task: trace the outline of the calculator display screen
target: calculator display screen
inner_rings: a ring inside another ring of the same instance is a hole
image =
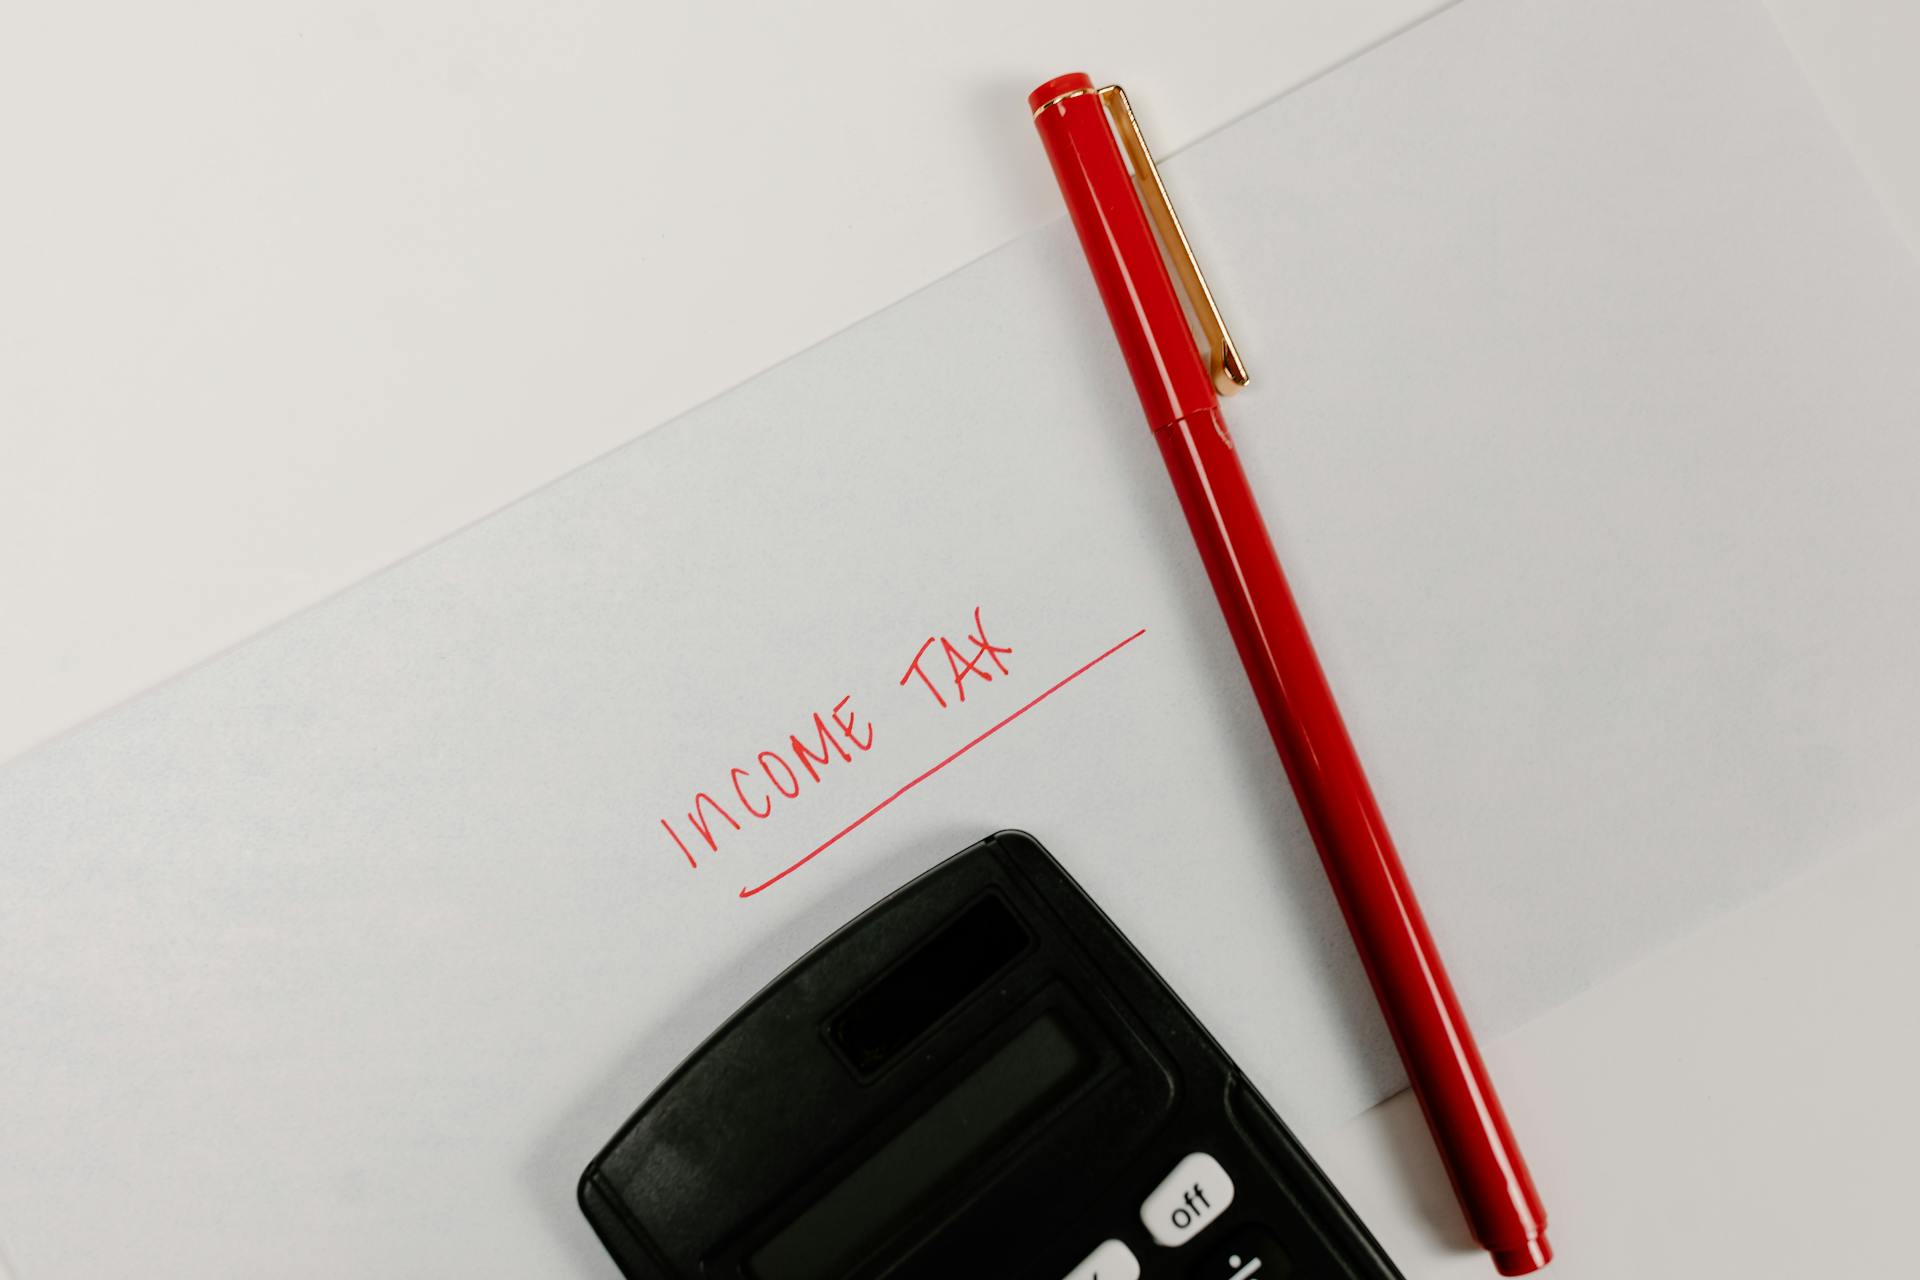
[[[749,1258],[749,1269],[758,1280],[839,1280],[882,1237],[950,1174],[1015,1130],[1017,1124],[1079,1073],[1086,1059],[1059,1020],[1043,1014],[999,1049],[765,1243]]]
[[[1022,923],[996,894],[981,898],[942,927],[933,936],[834,1017],[828,1027],[829,1039],[862,1078],[874,1074],[1012,961],[1029,945],[1030,937]]]

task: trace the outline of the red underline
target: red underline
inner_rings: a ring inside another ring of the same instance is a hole
[[[938,762],[900,787],[880,802],[783,870],[757,886],[743,887],[738,896],[743,899],[753,896],[777,883],[819,855],[910,791],[961,757],[1068,684],[1145,634],[1144,627],[1100,654],[1055,683]]]

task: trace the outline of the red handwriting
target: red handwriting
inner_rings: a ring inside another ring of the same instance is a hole
[[[728,803],[753,820],[766,820],[775,812],[776,796],[792,801],[802,795],[802,774],[815,785],[823,780],[823,773],[836,759],[847,764],[873,747],[876,732],[870,722],[863,727],[857,715],[847,707],[852,695],[840,699],[826,717],[816,711],[807,730],[789,736],[784,755],[778,747],[760,751],[754,758],[754,768],[734,766],[719,799],[707,792],[696,793],[684,819],[709,852],[717,852],[723,830],[716,832],[715,819],[723,820],[732,831],[741,831],[742,823],[734,817]],[[662,819],[660,824],[692,868],[699,865],[693,851],[668,819]]]
[[[981,668],[981,660],[989,659],[1002,676],[1008,674],[1008,669],[1001,657],[1014,653],[1011,648],[994,645],[987,640],[980,616],[980,608],[974,610],[974,630],[964,637],[975,648],[970,658],[945,636],[929,637],[920,647],[908,669],[900,678],[899,684],[903,686],[917,675],[941,709],[945,709],[948,704],[933,680],[921,665],[929,649],[938,642],[948,664],[953,687],[958,701],[964,702],[966,698],[965,680],[971,675],[990,685],[994,676]]]
[[[872,721],[852,710],[853,695],[840,698],[827,713],[815,712],[801,730],[729,765],[723,784],[693,794],[681,816],[659,819],[659,827],[690,868],[699,868],[703,857],[718,853],[731,835],[774,819],[812,788],[822,787],[875,747],[876,731]],[[935,704],[927,710],[940,714],[1012,674],[1013,647],[990,640],[978,606],[960,641],[934,634],[922,642],[896,685],[904,689],[916,679]],[[1126,638],[1017,707],[937,763],[923,771],[772,878],[740,891],[741,898],[754,896],[808,862],[900,798],[1069,683],[1144,634],[1142,630]],[[908,700],[924,709],[927,703],[916,693]]]
[[[853,821],[773,876],[759,884],[741,888],[738,896],[744,900],[769,888],[812,860],[906,794],[1009,725],[1061,689],[1145,634],[1141,628],[1059,680],[936,763],[911,779]]]

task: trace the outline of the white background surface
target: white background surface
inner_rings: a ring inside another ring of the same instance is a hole
[[[1154,141],[1174,149],[1419,15],[1426,4],[1319,4],[1233,5],[1171,17],[1164,6],[977,6],[930,18],[880,4],[806,22],[732,8],[644,9],[416,6],[405,14],[324,7],[45,8],[0,19],[0,140],[9,156],[0,273],[0,757],[15,752],[389,562],[1056,214],[1020,101],[1032,81],[1074,64],[1151,90]],[[1897,1033],[1917,964],[1900,931],[1915,890],[1908,828],[1775,894],[1495,1046],[1496,1063],[1555,1214],[1563,1275],[1792,1275],[1901,1261],[1894,1228],[1920,1185],[1901,1156],[1919,1125],[1911,1036]],[[1910,234],[1920,207],[1920,97],[1909,82],[1920,16],[1894,3],[1775,0],[1772,7],[1846,137]],[[1435,1252],[1453,1222],[1402,1100],[1314,1144],[1412,1275],[1484,1273],[1484,1263]],[[1588,1096],[1580,1114],[1534,1112],[1530,1098]]]
[[[1920,1119],[1913,1095],[1920,1059],[1911,1013],[1913,979],[1920,971],[1920,937],[1910,923],[1920,891],[1920,812],[1490,1046],[1489,1059],[1552,1216],[1550,1235],[1561,1257],[1544,1275],[1614,1280],[1624,1277],[1891,1277],[1912,1274],[1912,1208],[1920,1183],[1913,1164]],[[1494,1274],[1467,1240],[1413,1098],[1405,1093],[1309,1145],[1409,1277],[1462,1280]]]
[[[1170,10],[1160,3],[974,4],[933,13],[882,3],[840,4],[831,18],[763,5],[423,3],[401,7],[190,1],[181,5],[11,5],[0,23],[0,589],[0,760],[398,559],[1060,213],[1022,104],[1028,87],[1068,66],[1131,82],[1151,96],[1151,141],[1172,151],[1438,7],[1429,0],[1248,0]],[[1769,0],[1842,128],[1910,229],[1920,225],[1920,93],[1909,71],[1920,42],[1920,7],[1883,0]]]

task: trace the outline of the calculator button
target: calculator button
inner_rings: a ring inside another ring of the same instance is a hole
[[[1247,1225],[1233,1230],[1189,1274],[1191,1280],[1284,1280],[1294,1274],[1288,1256],[1272,1233],[1259,1226]]]
[[[1067,1275],[1066,1280],[1139,1280],[1141,1269],[1135,1254],[1122,1242],[1110,1239],[1102,1244]]]
[[[1197,1152],[1185,1157],[1148,1197],[1141,1207],[1141,1220],[1154,1240],[1163,1247],[1182,1246],[1202,1230],[1231,1204],[1235,1186],[1218,1161],[1209,1153]]]

